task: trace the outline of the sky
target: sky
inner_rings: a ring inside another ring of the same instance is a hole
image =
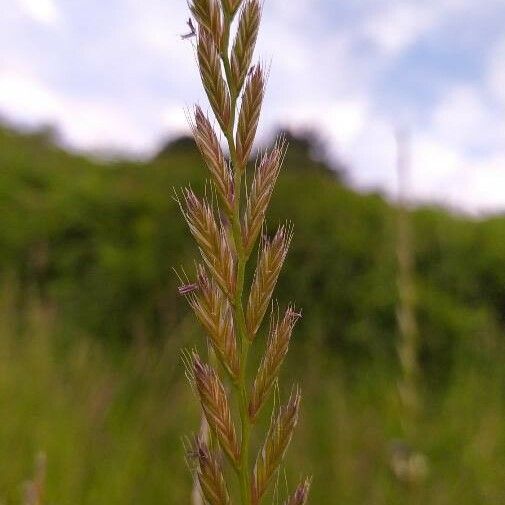
[[[266,141],[279,126],[297,129],[311,128],[319,132],[331,159],[345,163],[352,186],[394,195],[396,187],[396,160],[395,128],[409,131],[411,167],[409,190],[412,200],[441,203],[452,209],[478,214],[505,210],[505,6],[504,0],[264,0],[263,21],[255,56],[271,68],[258,141]],[[79,150],[118,152],[141,157],[152,155],[167,138],[188,132],[185,110],[194,103],[207,104],[197,72],[192,42],[181,40],[188,14],[186,0],[0,0],[0,119],[24,128],[55,125],[65,146]]]

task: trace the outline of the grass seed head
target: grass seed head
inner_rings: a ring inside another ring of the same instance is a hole
[[[205,29],[211,37],[216,47],[220,48],[222,43],[223,35],[223,24],[221,8],[216,0],[191,0],[189,3],[190,10],[200,27]]]
[[[256,270],[246,308],[243,303],[247,263],[263,227],[267,211],[286,151],[285,141],[281,140],[257,162],[251,184],[244,174],[253,148],[265,92],[265,75],[262,65],[251,66],[262,14],[261,0],[187,0],[198,27],[189,21],[190,33],[182,38],[197,36],[197,57],[201,79],[213,112],[228,144],[230,162],[226,159],[209,118],[197,106],[191,124],[197,146],[211,174],[213,183],[226,214],[226,222],[215,217],[214,207],[205,198],[200,200],[191,189],[185,189],[178,200],[191,232],[198,245],[204,265],[197,268],[197,281],[192,283],[184,273],[179,290],[189,301],[197,317],[205,329],[216,355],[234,383],[241,427],[240,441],[237,436],[228,398],[222,381],[213,367],[202,362],[197,353],[185,354],[188,377],[200,400],[206,421],[237,474],[242,505],[259,505],[287,450],[298,419],[300,396],[298,389],[294,390],[287,404],[272,415],[270,427],[252,472],[249,459],[251,427],[274,385],[288,349],[293,328],[300,315],[290,306],[281,320],[273,315],[266,352],[261,361],[250,395],[246,371],[248,348],[260,328],[290,245],[293,228],[282,225],[272,239],[261,239]],[[208,505],[229,505],[230,500],[218,459],[203,439],[198,439],[193,450],[201,496]],[[305,505],[310,481],[303,481],[285,505]],[[236,25],[233,18],[241,10]],[[231,34],[236,27],[235,39]]]
[[[261,8],[258,0],[246,0],[241,12],[237,33],[231,55],[231,70],[232,84],[236,90],[241,90],[252,60],[258,34],[261,16]]]
[[[239,464],[240,452],[239,446],[226,392],[222,383],[214,369],[209,365],[202,362],[198,354],[194,352],[193,357],[193,372],[196,386],[205,416],[209,426],[214,433],[218,440],[220,445],[229,458],[233,465],[237,466]]]
[[[240,7],[241,3],[242,4],[243,0],[221,0],[222,5],[224,10],[229,16],[233,17]]]
[[[244,221],[244,247],[246,251],[250,252],[254,246],[259,233],[263,225],[267,210],[282,164],[286,149],[285,143],[281,141],[275,145],[269,153],[264,154],[256,168],[254,177],[248,197]]]
[[[212,37],[206,28],[200,28],[198,38],[197,53],[201,79],[212,109],[223,131],[227,131],[229,126],[231,114],[231,104],[230,95],[225,81],[223,77],[221,62],[219,56],[218,49]]]
[[[183,202],[180,201],[181,209],[189,228],[199,247],[202,257],[210,271],[218,283],[221,288],[229,298],[233,297],[235,286],[235,263],[228,236],[226,231],[221,223],[218,224],[215,219],[213,210],[208,201],[199,199],[190,187],[183,190]]]
[[[189,302],[195,313],[198,319],[206,331],[208,335],[213,348],[222,364],[228,372],[233,381],[237,381],[240,369],[240,364],[237,349],[233,317],[231,306],[213,279],[208,276],[204,267],[200,265],[198,268],[198,279],[196,285],[199,289],[192,291],[188,298]]]
[[[305,505],[307,501],[311,485],[311,479],[307,477],[300,483],[294,493],[285,503],[285,505]]]
[[[276,418],[272,417],[271,425],[263,447],[257,458],[253,474],[253,479],[251,492],[253,505],[258,505],[267,489],[289,446],[294,430],[297,424],[301,397],[298,387],[296,388],[291,395],[288,403],[280,408]]]
[[[271,324],[269,340],[266,352],[260,364],[258,372],[252,390],[249,406],[249,414],[252,421],[255,420],[266,400],[277,378],[279,370],[284,360],[288,350],[292,332],[295,325],[300,316],[291,305],[286,311],[282,320],[276,319],[272,311],[272,318],[274,319]]]
[[[292,228],[289,226],[281,226],[275,235],[272,240],[265,239],[259,253],[258,263],[249,298],[246,315],[246,321],[249,337],[254,338],[263,320],[266,311],[269,304],[292,239]]]
[[[216,455],[209,448],[205,442],[201,437],[196,437],[191,451],[195,456],[197,460],[197,476],[201,491],[208,505],[230,505],[231,501],[221,467],[219,460]]]
[[[198,105],[195,110],[195,118],[192,127],[194,138],[201,154],[211,174],[219,195],[227,213],[230,215],[233,211],[234,197],[232,173],[223,153],[217,136],[209,120]]]
[[[250,157],[259,121],[264,96],[265,86],[265,79],[263,69],[259,63],[253,69],[247,80],[242,99],[241,107],[239,115],[236,144],[238,163],[240,167],[245,168]]]

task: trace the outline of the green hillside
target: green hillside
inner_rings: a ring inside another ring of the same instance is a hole
[[[188,311],[176,294],[176,278],[171,268],[183,265],[191,271],[194,252],[174,199],[174,190],[188,183],[200,191],[205,187],[205,172],[190,142],[181,140],[168,145],[156,159],[147,163],[98,164],[52,147],[43,137],[20,135],[4,129],[0,133],[0,262],[3,273],[15,276],[26,289],[36,288],[41,296],[54,302],[65,324],[106,341],[125,342],[138,338],[160,339],[183,321]],[[354,360],[386,358],[394,354],[396,289],[394,244],[395,238],[394,209],[379,196],[359,194],[347,188],[328,168],[310,158],[310,145],[294,137],[268,222],[272,227],[289,218],[295,225],[295,238],[287,269],[280,282],[279,299],[296,299],[306,314],[299,332]],[[451,215],[440,209],[420,209],[413,214],[419,294],[419,313],[426,364],[447,365],[456,346],[471,347],[480,336],[503,331],[505,308],[505,218],[475,221]]]
[[[184,381],[178,355],[181,346],[195,345],[198,333],[184,300],[179,298],[173,266],[192,273],[195,251],[174,199],[174,189],[189,184],[200,192],[206,187],[205,172],[191,142],[183,139],[169,144],[152,161],[101,163],[57,149],[45,136],[21,134],[0,128],[0,266],[1,282],[0,408],[7,414],[0,426],[0,501],[18,504],[22,480],[30,476],[32,457],[39,449],[48,452],[48,503],[188,503],[189,478],[182,462],[181,437],[198,428],[198,414]],[[296,475],[300,460],[315,476],[313,504],[406,503],[404,488],[395,484],[386,465],[388,441],[402,433],[396,396],[397,367],[395,209],[378,194],[359,194],[345,185],[345,177],[312,156],[312,143],[294,136],[268,219],[269,227],[288,219],[294,223],[295,236],[277,294],[282,304],[294,299],[304,310],[289,366],[301,368],[306,396],[305,414],[288,475]],[[421,208],[411,213],[416,261],[417,312],[421,338],[421,359],[426,407],[421,430],[422,449],[428,454],[432,467],[425,492],[426,504],[495,504],[504,502],[503,485],[505,462],[504,344],[505,326],[505,216],[478,220],[452,214],[439,208]]]

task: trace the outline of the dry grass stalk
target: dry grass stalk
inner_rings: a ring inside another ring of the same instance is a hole
[[[420,386],[419,345],[419,332],[416,319],[416,291],[414,278],[415,270],[415,260],[413,252],[407,190],[410,165],[409,152],[409,139],[403,132],[397,131],[397,160],[398,192],[396,238],[398,300],[396,313],[399,335],[398,354],[402,376],[398,383],[398,387],[401,405],[401,417],[404,433],[404,440],[394,441],[391,445],[391,469],[400,482],[408,485],[414,501],[427,474],[428,468],[426,456],[417,450],[418,441],[418,424],[422,406]]]
[[[247,183],[244,173],[250,157],[258,125],[264,95],[265,77],[261,64],[251,65],[261,18],[261,6],[258,0],[190,0],[190,9],[198,25],[197,58],[201,77],[214,115],[228,145],[230,161],[226,160],[211,122],[200,108],[196,107],[192,128],[196,143],[206,163],[227,217],[225,224],[216,217],[216,211],[206,198],[199,199],[191,189],[185,189],[180,200],[181,209],[205,263],[197,267],[197,277],[179,288],[180,293],[187,297],[233,387],[228,393],[216,369],[202,361],[196,352],[186,356],[190,379],[199,397],[206,420],[218,444],[217,452],[202,438],[197,439],[192,450],[197,456],[196,480],[207,505],[227,505],[232,502],[233,491],[220,464],[219,449],[224,452],[236,475],[241,505],[259,505],[282,461],[297,423],[300,401],[298,388],[273,419],[253,471],[250,453],[251,432],[259,413],[275,383],[289,346],[293,328],[299,316],[290,305],[282,319],[273,316],[268,343],[253,385],[249,384],[247,369],[249,349],[261,325],[285,259],[292,236],[291,226],[281,226],[272,239],[263,238],[260,246],[256,273],[249,291],[247,308],[244,301],[246,294],[245,275],[246,265],[258,239],[284,158],[285,146],[281,141],[259,160],[251,184]],[[306,502],[310,482],[305,480],[287,501],[287,505],[300,505]],[[236,14],[240,16],[235,36],[230,32]]]
[[[409,425],[415,424],[420,406],[420,400],[418,390],[419,369],[418,346],[419,335],[415,313],[416,307],[416,296],[413,276],[415,268],[412,248],[407,195],[407,183],[409,168],[409,152],[408,139],[398,131],[397,136],[397,173],[399,190],[397,208],[397,234],[396,241],[398,302],[396,311],[399,334],[398,353],[403,376],[399,386],[400,394],[404,410],[405,422]],[[407,431],[411,430],[412,426],[408,426]]]

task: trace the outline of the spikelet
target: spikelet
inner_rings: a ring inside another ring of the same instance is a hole
[[[233,212],[234,194],[232,173],[223,153],[218,139],[210,122],[199,106],[195,107],[194,123],[191,125],[195,141],[204,160],[211,174],[221,200],[228,215]]]
[[[281,167],[285,151],[285,146],[284,141],[276,144],[270,152],[264,155],[256,169],[254,179],[251,186],[251,190],[248,198],[244,221],[244,248],[249,254],[252,249],[263,224],[266,213]]]
[[[258,0],[247,0],[242,9],[236,37],[231,54],[231,72],[232,84],[235,90],[241,90],[247,73],[250,67],[258,34],[261,16],[261,8]]]
[[[217,48],[211,36],[206,28],[201,28],[199,32],[197,52],[201,78],[209,101],[220,126],[223,131],[227,131],[229,126],[231,109],[230,95],[223,77],[221,65]]]
[[[301,397],[297,387],[291,395],[287,405],[281,407],[276,418],[272,418],[271,425],[263,447],[259,454],[254,468],[251,495],[253,505],[258,505],[266,490],[275,472],[280,465],[290,443],[293,433],[298,421],[298,416]]]
[[[198,244],[202,257],[210,271],[217,281],[222,289],[229,298],[233,297],[235,282],[235,269],[234,258],[231,249],[226,231],[221,224],[218,225],[214,217],[213,211],[210,205],[206,200],[200,201],[189,187],[183,190],[184,205],[179,201],[180,207],[192,234]]]
[[[188,295],[188,300],[200,322],[207,332],[213,348],[217,355],[221,363],[226,369],[235,382],[238,378],[240,366],[237,350],[233,318],[231,307],[228,301],[212,278],[209,278],[203,266],[198,265],[198,278],[195,289]]]
[[[193,372],[194,382],[199,395],[204,413],[209,426],[216,436],[222,449],[227,455],[236,467],[239,463],[240,451],[226,393],[224,387],[217,374],[210,365],[202,363],[198,354],[195,352],[192,357],[193,363]]]
[[[258,125],[264,96],[265,84],[265,80],[262,67],[258,63],[255,67],[247,80],[243,95],[238,124],[236,144],[238,165],[241,169],[245,168],[249,159],[256,134]]]
[[[292,237],[292,229],[288,226],[281,226],[271,241],[266,238],[260,250],[258,263],[249,298],[246,315],[246,323],[248,331],[248,336],[252,340],[256,334],[262,322],[289,248]]]
[[[233,17],[239,8],[242,3],[243,0],[221,0],[222,5],[224,10],[229,16]]]
[[[285,503],[285,505],[305,505],[307,501],[311,485],[311,479],[307,477],[300,483],[294,493]]]
[[[230,505],[231,502],[225,480],[222,471],[220,463],[217,457],[209,448],[205,442],[201,437],[196,437],[193,444],[192,452],[198,460],[197,472],[196,472],[201,491],[208,505]]]
[[[267,349],[261,363],[254,383],[249,404],[249,414],[252,421],[254,421],[267,398],[277,377],[280,368],[288,351],[291,334],[300,314],[296,312],[292,306],[289,305],[282,320],[276,320],[271,323],[270,334]]]
[[[222,44],[223,34],[223,24],[222,17],[217,0],[191,0],[189,4],[190,10],[200,27],[205,29],[211,37],[216,47],[220,48]]]

